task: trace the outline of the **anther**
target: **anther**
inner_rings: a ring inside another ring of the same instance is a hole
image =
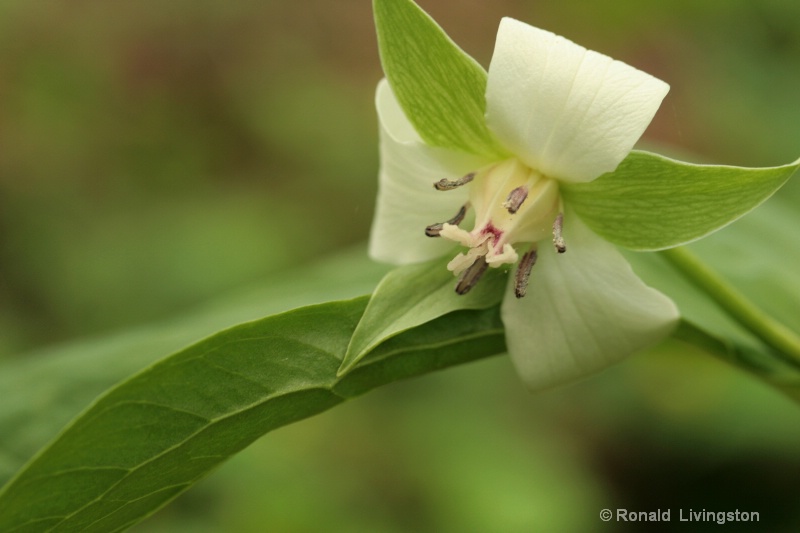
[[[511,191],[503,205],[510,214],[515,214],[519,209],[528,196],[528,189],[524,186],[519,186]]]
[[[488,264],[485,259],[485,256],[481,256],[476,259],[474,263],[463,272],[459,278],[458,283],[455,290],[458,295],[463,295],[470,291],[477,283],[488,268]]]
[[[435,183],[433,187],[440,191],[446,191],[454,189],[462,186],[470,182],[475,178],[476,174],[475,172],[471,172],[460,178],[456,180],[452,180],[442,179]]]
[[[515,276],[515,295],[518,299],[524,297],[526,294],[530,276],[532,269],[536,262],[538,257],[537,251],[535,249],[529,251],[523,255],[518,265]]]
[[[445,223],[453,225],[458,225],[465,218],[469,203],[465,203],[459,210],[454,217],[447,221],[442,223],[438,223],[430,225],[425,228],[425,234],[429,237],[439,237]]]
[[[563,225],[563,213],[560,212],[557,216],[554,222],[553,227],[553,243],[555,248],[558,253],[564,253],[566,250],[566,245],[564,239],[562,235]]]

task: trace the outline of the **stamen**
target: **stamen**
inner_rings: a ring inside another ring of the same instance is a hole
[[[563,213],[560,212],[557,216],[554,222],[553,227],[553,243],[557,252],[560,253],[564,253],[566,250],[566,245],[562,235],[563,225]]]
[[[511,191],[503,205],[510,214],[515,214],[519,209],[528,196],[528,189],[524,186],[519,186]]]
[[[426,227],[425,232],[426,236],[431,237],[439,237],[445,223],[457,226],[465,218],[467,210],[470,204],[468,202],[461,207],[454,217],[447,221],[446,222],[433,224]]]
[[[520,299],[526,295],[528,285],[531,271],[537,260],[538,256],[536,249],[532,249],[523,255],[523,256],[519,263],[515,276],[515,296]]]
[[[461,275],[455,290],[458,295],[463,295],[470,291],[477,283],[488,268],[488,264],[485,259],[485,256],[479,256],[473,264],[464,271]]]
[[[470,172],[461,178],[452,181],[446,179],[442,179],[435,183],[433,187],[440,191],[446,191],[454,189],[462,186],[470,182],[475,178],[476,174],[475,172]]]

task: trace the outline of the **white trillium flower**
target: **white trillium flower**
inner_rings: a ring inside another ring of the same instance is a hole
[[[425,144],[406,116],[385,79],[379,83],[376,100],[381,128],[381,164],[376,215],[371,234],[370,253],[374,259],[397,264],[420,262],[452,252],[455,245],[464,247],[447,266],[459,278],[455,290],[467,293],[489,267],[512,269],[501,310],[509,353],[522,378],[531,388],[543,388],[592,373],[634,352],[652,346],[670,333],[679,317],[672,300],[641,282],[616,247],[593,233],[565,203],[559,191],[559,184],[589,182],[618,167],[645,130],[670,87],[665,83],[626,64],[580,46],[564,38],[506,17],[500,24],[486,90],[486,125],[509,155],[500,161]],[[468,230],[467,213],[474,214],[474,222]]]

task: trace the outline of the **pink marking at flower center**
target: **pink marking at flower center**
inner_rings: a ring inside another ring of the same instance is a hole
[[[481,229],[480,236],[490,235],[491,245],[496,249],[500,247],[499,243],[502,236],[504,232],[489,222]]]

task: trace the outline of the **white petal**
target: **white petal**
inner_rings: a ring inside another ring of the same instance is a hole
[[[567,245],[566,253],[558,255],[548,241],[539,244],[539,260],[533,268],[526,297],[517,300],[513,293],[513,275],[502,306],[502,316],[505,327],[508,351],[522,379],[531,389],[540,389],[568,382],[597,371],[635,352],[652,346],[667,336],[677,323],[679,315],[675,304],[663,294],[645,285],[614,246],[594,234],[572,213],[567,213],[564,235]]]
[[[554,178],[571,182],[586,182],[614,169],[626,156],[649,124],[670,87],[666,83],[626,64],[577,45],[562,37],[509,18],[504,18],[500,24],[495,50],[489,69],[487,91],[487,124],[504,145],[529,165]]]
[[[448,191],[438,191],[432,185],[441,178],[456,179],[488,163],[474,156],[424,145],[403,113],[387,82],[383,80],[378,85],[376,103],[381,128],[379,186],[375,217],[371,231],[369,253],[375,259],[396,264],[403,264],[423,261],[442,255],[453,248],[453,243],[444,239],[426,237],[425,230],[426,226],[451,219],[468,200],[469,185]]]

